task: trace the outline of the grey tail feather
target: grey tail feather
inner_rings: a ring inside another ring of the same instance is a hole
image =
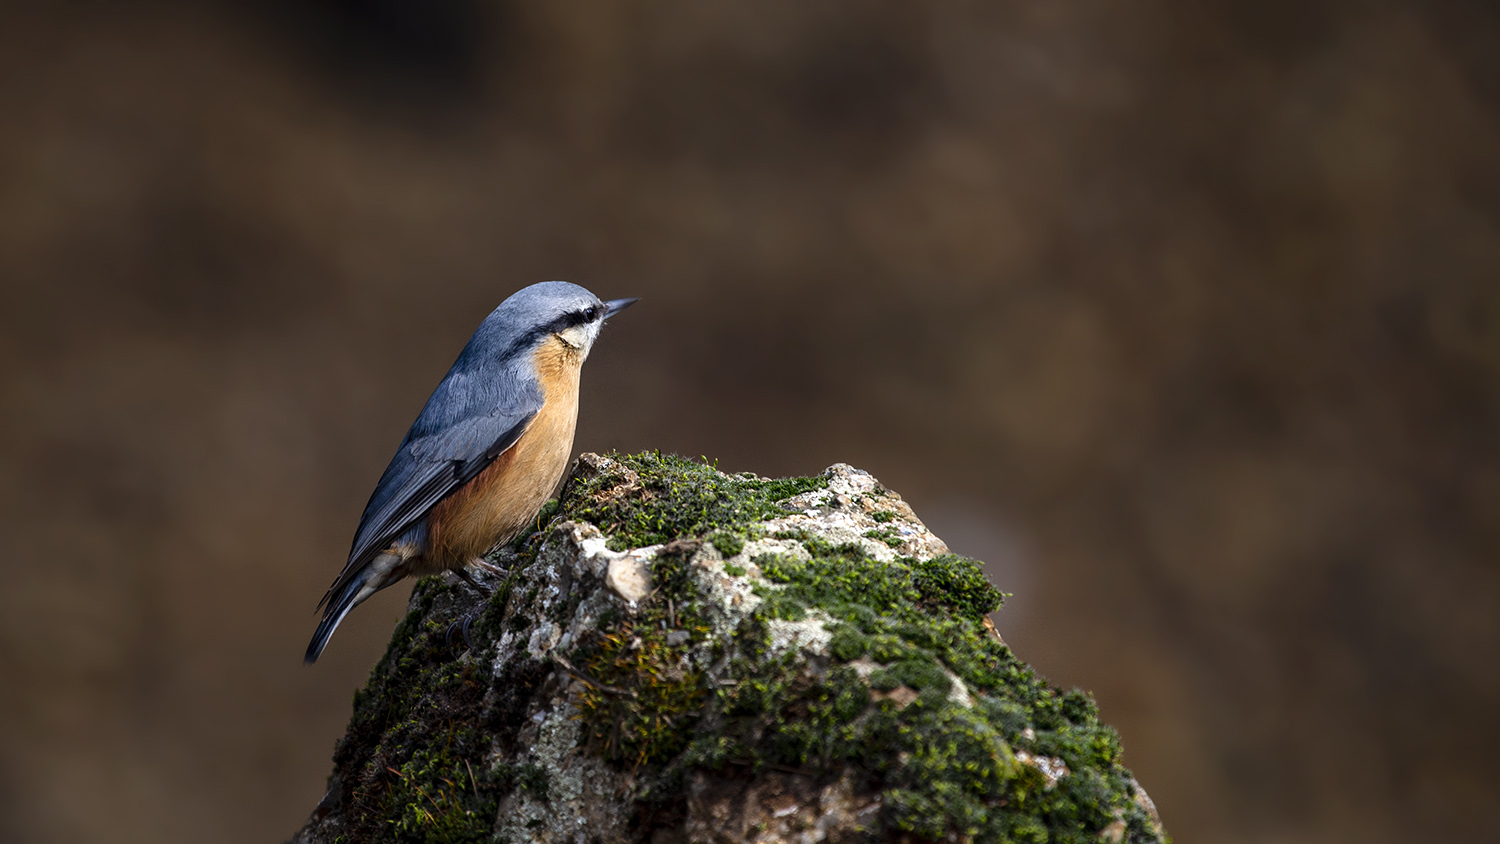
[[[335,599],[329,601],[319,624],[307,648],[304,659],[305,664],[311,665],[316,662],[336,629],[344,618],[359,602],[358,598],[366,583],[373,573],[370,566],[367,566],[346,583]]]

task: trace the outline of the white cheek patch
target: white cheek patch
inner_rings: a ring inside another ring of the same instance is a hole
[[[581,324],[570,327],[558,333],[559,337],[570,346],[581,351],[586,356],[598,334],[600,326],[599,322]]]

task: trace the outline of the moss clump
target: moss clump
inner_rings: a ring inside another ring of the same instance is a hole
[[[745,545],[745,539],[744,535],[723,531],[719,531],[710,535],[708,539],[720,553],[727,557],[731,557],[740,553]]]
[[[896,614],[913,623],[930,618],[934,610],[950,612],[976,622],[1002,606],[1004,595],[983,576],[981,564],[969,558],[949,554],[926,560],[901,558],[889,564],[872,559],[860,544],[831,545],[816,537],[795,534],[812,556],[808,560],[778,555],[763,555],[755,560],[770,581],[787,585],[785,592],[809,604],[845,608],[859,616],[858,606],[876,614]]]
[[[416,750],[401,769],[392,771],[396,779],[384,797],[385,811],[392,820],[390,832],[392,840],[406,842],[482,842],[488,839],[497,805],[493,798],[486,800],[479,791],[481,781],[473,774],[472,765],[453,753],[450,745]]]
[[[635,767],[667,760],[684,748],[706,693],[701,674],[686,658],[691,634],[705,634],[706,627],[696,628],[679,644],[669,644],[668,635],[657,625],[628,623],[616,631],[600,634],[574,654],[581,669],[577,677],[584,687],[574,699],[594,747],[606,758]]]
[[[897,713],[889,703],[872,725],[872,731],[892,744],[898,761],[886,770],[883,794],[892,826],[927,840],[952,836],[998,840],[1006,813],[998,810],[1017,790],[1015,782],[1021,770],[1001,732],[975,712],[924,696]]]
[[[498,804],[496,785],[482,775],[489,740],[480,726],[483,700],[492,680],[484,663],[454,660],[447,644],[447,625],[434,618],[434,604],[450,589],[438,578],[419,581],[410,613],[396,628],[391,645],[364,688],[356,694],[350,726],[335,752],[335,764],[345,787],[344,813],[354,840],[421,844],[487,841]]]
[[[799,769],[814,774],[846,764],[862,752],[858,725],[870,704],[869,690],[854,671],[843,666],[819,681],[806,677],[794,661],[783,659],[759,663],[753,657],[736,665],[743,674],[734,685],[719,689],[710,707],[713,733],[699,736],[684,756],[694,763],[717,769],[728,763],[759,769],[767,767]],[[766,727],[775,724],[775,730],[768,732]]]
[[[919,596],[919,604],[925,607],[942,607],[960,617],[979,622],[987,615],[1000,609],[1006,596],[992,585],[985,576],[981,564],[974,560],[959,555],[945,554],[925,560],[908,559],[901,561],[911,566],[914,588]]]
[[[633,617],[599,628],[569,655],[582,688],[573,700],[587,728],[590,744],[603,756],[633,769],[671,759],[686,746],[707,694],[703,670],[688,657],[696,642],[702,642],[711,630],[701,616],[701,602],[689,574],[687,561],[700,544],[681,541],[664,549],[652,562],[653,597]]]
[[[527,763],[512,765],[503,763],[495,767],[492,773],[498,783],[506,787],[512,787],[527,790],[545,802],[550,796],[551,782],[546,769],[536,763]]]
[[[738,715],[742,740],[734,752],[756,764],[828,766],[839,763],[860,770],[883,798],[886,827],[924,839],[1026,840],[1089,843],[1118,816],[1126,821],[1126,841],[1156,841],[1145,813],[1134,803],[1128,773],[1120,766],[1118,736],[1098,721],[1096,706],[1085,693],[1053,690],[982,627],[985,615],[1000,606],[1004,596],[984,579],[978,562],[954,555],[880,563],[856,544],[836,546],[801,535],[811,559],[769,555],[756,560],[774,587],[754,618],[761,625],[786,617],[789,604],[804,614],[815,609],[831,619],[830,657],[838,664],[867,659],[878,664],[861,686],[878,701],[863,711],[842,708],[843,718],[810,718],[820,701],[847,699],[846,678],[836,666],[825,680],[776,679],[782,668],[746,659],[742,668],[755,695],[731,694],[722,703],[725,715]],[[1016,747],[1063,761],[1071,773],[1052,784],[1035,768],[1016,762]]]
[[[701,537],[710,533],[732,534],[762,520],[786,514],[781,502],[799,494],[827,487],[826,477],[763,479],[748,474],[726,475],[710,464],[656,452],[631,455],[609,454],[618,468],[570,485],[563,507],[569,517],[593,523],[609,536],[610,547],[616,550],[662,543],[681,537]],[[603,495],[603,491],[622,486],[628,472],[638,478],[639,488],[620,495]]]

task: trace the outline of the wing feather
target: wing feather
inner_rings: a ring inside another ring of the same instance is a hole
[[[384,549],[423,518],[443,498],[480,473],[518,440],[542,406],[542,397],[534,382],[520,382],[512,372],[471,372],[460,369],[462,357],[431,397],[378,482],[361,518],[346,565],[319,604],[320,609]]]

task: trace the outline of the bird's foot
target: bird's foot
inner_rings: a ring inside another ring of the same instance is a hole
[[[468,612],[450,624],[445,634],[445,643],[448,649],[454,650],[454,631],[460,631],[466,650],[474,650],[474,643],[471,637],[471,631],[474,621],[483,612],[481,607]]]
[[[503,567],[482,558],[473,561],[471,565],[479,570],[484,571],[497,577],[503,579],[509,575],[509,570]]]
[[[455,570],[455,574],[477,592],[486,602],[494,593],[494,588],[481,583],[475,579],[471,573],[465,568],[460,568]]]
[[[471,630],[476,619],[483,614],[491,597],[495,592],[495,588],[479,581],[467,567],[454,569],[454,573],[481,597],[481,602],[471,608],[462,616],[449,625],[445,635],[445,642],[451,650],[454,645],[454,632],[461,632],[465,644],[468,649],[473,649],[474,645],[471,635]],[[494,576],[502,580],[509,575],[509,571],[479,558],[471,563],[474,568]]]

